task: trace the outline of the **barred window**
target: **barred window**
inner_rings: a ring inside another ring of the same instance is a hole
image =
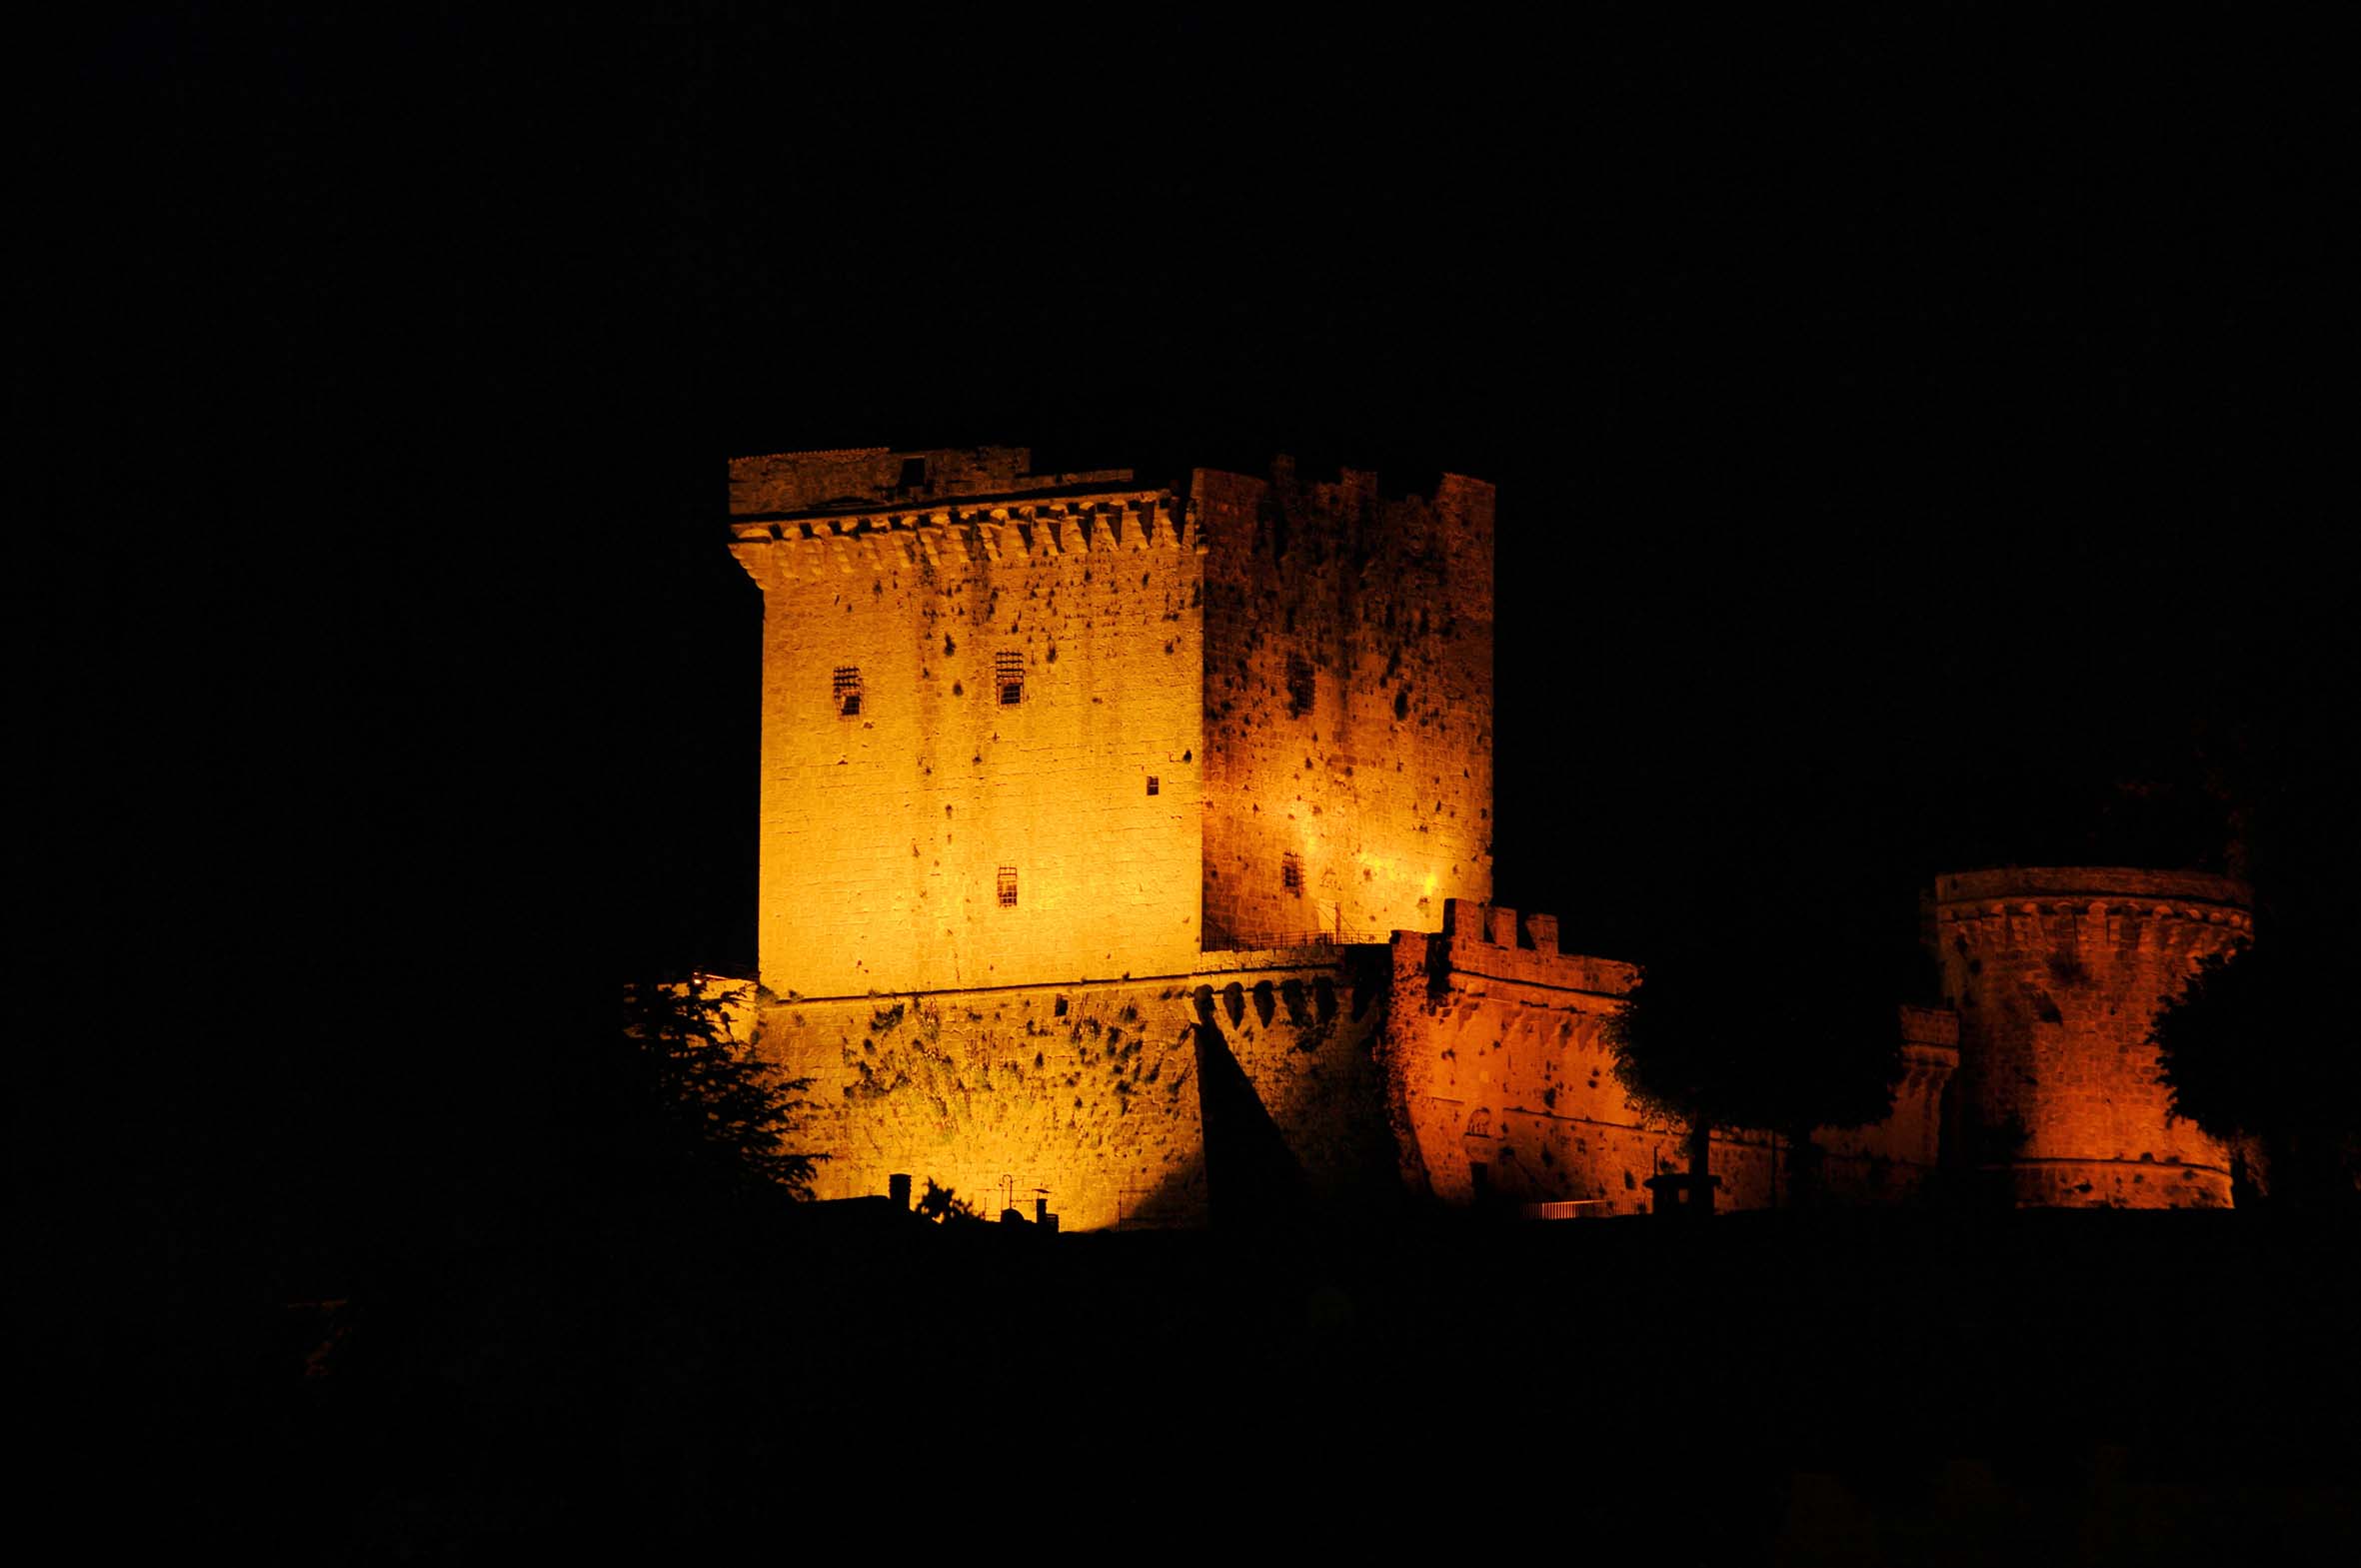
[[[1299,854],[1290,850],[1282,853],[1281,870],[1282,887],[1289,893],[1300,893],[1302,882],[1301,864]]]
[[[1156,776],[1147,776],[1147,794],[1154,797],[1160,793],[1160,779]]]
[[[997,870],[997,896],[999,905],[1003,907],[1015,907],[1018,903],[1018,883],[1016,866],[1002,865]]]
[[[836,667],[834,674],[834,701],[840,715],[847,717],[859,716],[862,711],[862,683],[858,667]]]
[[[1004,705],[1016,705],[1022,701],[1024,676],[1024,658],[1021,653],[1005,652],[996,655],[995,665],[1000,702]]]

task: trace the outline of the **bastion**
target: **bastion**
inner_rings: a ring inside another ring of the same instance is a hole
[[[1933,894],[1934,935],[1945,997],[1960,1019],[1960,1087],[1947,1132],[1958,1158],[2002,1200],[2017,1204],[2159,1208],[2225,1206],[2231,1201],[2228,1153],[2192,1123],[2172,1116],[2149,1032],[2157,1008],[2181,991],[2203,956],[2228,950],[2251,936],[2251,894],[2243,883],[2216,875],[2104,867],[1985,870],[1937,877]]]

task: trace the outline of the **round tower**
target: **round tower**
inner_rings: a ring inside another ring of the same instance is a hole
[[[2230,1204],[2228,1152],[2189,1121],[2173,1118],[2148,1034],[2157,1008],[2181,991],[2203,955],[2225,951],[2251,934],[2251,892],[2235,879],[2201,873],[2076,867],[1996,869],[1941,876],[1935,882],[1933,931],[1946,999],[1959,1016],[1960,1075],[1945,1138],[1947,1150],[2016,1206],[2206,1207]]]

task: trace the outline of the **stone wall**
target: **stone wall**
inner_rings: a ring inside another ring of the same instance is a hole
[[[802,1144],[831,1154],[815,1187],[822,1198],[883,1194],[893,1173],[949,1188],[988,1214],[1046,1195],[1065,1229],[1227,1223],[1303,1203],[1333,1207],[1428,1195],[1449,1204],[1578,1202],[1593,1215],[1646,1212],[1649,1175],[1686,1167],[1684,1128],[1635,1108],[1615,1081],[1601,1026],[1638,978],[1631,964],[1556,952],[1554,919],[1449,899],[1440,934],[1398,933],[1390,946],[1319,946],[1205,954],[1183,975],[828,1000],[764,998],[755,1012],[761,1053],[810,1085]],[[1916,1193],[1936,1161],[1937,1107],[1955,1060],[1956,1023],[1946,1010],[1903,1008],[1907,1075],[1892,1116],[1873,1128],[1821,1132],[1825,1193],[1835,1201],[1893,1202]],[[1712,1147],[1722,1207],[1757,1208],[1785,1201],[1781,1143],[1759,1130],[1717,1129]]]
[[[1444,902],[1441,933],[1398,932],[1391,945],[1394,998],[1386,1047],[1407,1183],[1453,1205],[1491,1199],[1524,1203],[1584,1200],[1594,1214],[1644,1213],[1652,1200],[1644,1181],[1657,1171],[1686,1168],[1683,1129],[1633,1107],[1614,1078],[1601,1027],[1639,978],[1634,965],[1557,951],[1555,919],[1453,898]],[[1726,1202],[1768,1201],[1768,1151],[1746,1139],[1717,1137],[1711,1156]]]
[[[1684,1128],[1633,1104],[1615,1078],[1602,1026],[1639,979],[1633,964],[1558,952],[1556,919],[1452,899],[1439,934],[1397,933],[1392,944],[1393,1002],[1385,1050],[1405,1182],[1454,1205],[1486,1199],[1530,1203],[1578,1201],[1594,1214],[1639,1213],[1650,1207],[1649,1175],[1687,1168]],[[1940,1100],[1956,1060],[1956,1024],[1940,1009],[1900,1008],[1905,1072],[1891,1115],[1868,1128],[1817,1130],[1824,1194],[1832,1201],[1893,1202],[1917,1193],[1937,1166]],[[1721,1128],[1713,1132],[1710,1167],[1721,1179],[1716,1204],[1741,1209],[1783,1204],[1789,1179],[1783,1143],[1764,1130]]]
[[[1251,945],[1323,934],[1340,941],[1383,940],[1392,929],[1433,929],[1445,897],[1488,897],[1491,877],[1493,490],[1481,482],[1446,475],[1433,498],[1380,499],[1372,475],[1346,470],[1336,483],[1299,486],[1282,458],[1270,482],[1205,471],[1193,477],[1190,505],[1206,543],[1204,719],[1207,753],[1203,895],[1208,946]]]
[[[1382,946],[1311,947],[1206,954],[1198,969],[1195,1010],[1209,1028],[1200,1034],[1203,1103],[1212,1181],[1212,1215],[1220,1222],[1297,1200],[1330,1207],[1398,1198],[1397,1157],[1386,1108],[1387,1081],[1381,1054],[1389,1001],[1389,953]],[[1221,1096],[1223,1057],[1237,1066],[1229,1086],[1249,1091]]]
[[[993,1215],[1012,1199],[1029,1216],[1042,1194],[1066,1229],[1204,1224],[1213,1204],[1232,1214],[1302,1196],[1333,1198],[1366,1191],[1392,1174],[1374,1048],[1383,1020],[1383,973],[1333,949],[1213,955],[1197,972],[1152,981],[1111,981],[823,1001],[768,999],[760,1009],[759,1050],[791,1075],[812,1080],[801,1143],[829,1153],[814,1190],[822,1198],[884,1194],[891,1174],[909,1173],[919,1194],[932,1182]]]
[[[1201,1224],[1206,1204],[1189,981],[1184,977],[1158,983],[1122,982],[811,1002],[773,1000],[763,1008],[759,1049],[791,1075],[811,1079],[803,1142],[830,1155],[814,1186],[822,1199],[884,1194],[891,1174],[909,1173],[918,1194],[932,1181],[990,1216],[1012,1199],[1029,1216],[1043,1194],[1068,1228],[1097,1228],[1126,1223]]]
[[[782,995],[838,996],[1187,972],[1200,944],[1201,551],[1166,492],[1118,491],[1018,503],[848,514],[788,522],[735,520],[733,552],[765,593],[758,952],[762,983]]]
[[[1963,1164],[1981,1172],[2010,1203],[2079,1206],[2181,1207],[2226,1205],[2230,1194],[2227,1151],[2188,1122],[2173,1118],[2148,1033],[2156,1010],[2184,986],[2202,955],[2226,950],[2251,934],[2250,895],[2243,884],[2218,876],[2115,868],[2006,868],[1936,878],[1934,935],[1946,996],[1960,1019],[1960,1086],[1953,1124],[1945,1130]]]

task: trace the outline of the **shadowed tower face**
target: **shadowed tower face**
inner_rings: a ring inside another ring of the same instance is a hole
[[[1373,475],[1346,470],[1335,484],[1298,485],[1283,458],[1268,482],[1200,471],[1192,482],[1192,509],[1206,542],[1204,914],[1207,946],[1260,947],[1312,940],[1383,941],[1392,929],[1435,930],[1447,897],[1482,903],[1491,896],[1493,487],[1446,474],[1432,498],[1380,499]]]
[[[907,453],[878,450],[735,459],[731,465],[733,553],[764,591],[759,955],[761,981],[777,992],[829,996],[1186,972],[1199,946],[1201,711],[1201,552],[1170,493],[1132,486],[1129,471],[1033,476],[1024,448]]]

